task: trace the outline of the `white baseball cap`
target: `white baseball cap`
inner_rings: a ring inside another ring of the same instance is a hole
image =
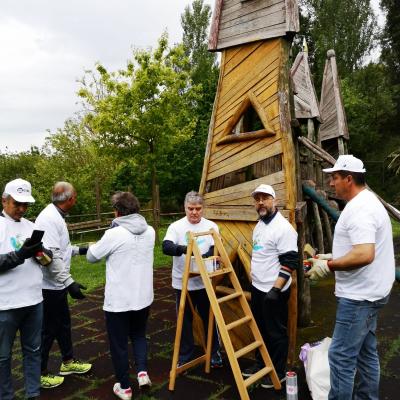
[[[323,172],[328,173],[332,173],[338,171],[346,171],[359,173],[363,173],[367,172],[362,161],[352,155],[340,155],[337,160],[335,164],[332,168],[329,168],[323,169]]]
[[[260,184],[252,193],[253,198],[257,193],[263,193],[271,195],[275,200],[275,196],[276,197],[274,189],[273,190],[272,186],[265,184]]]
[[[31,194],[31,184],[27,181],[19,178],[14,180],[7,183],[4,190],[4,194],[8,194],[16,201],[22,203],[34,203],[35,201]]]

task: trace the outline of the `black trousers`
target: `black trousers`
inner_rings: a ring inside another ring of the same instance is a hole
[[[182,328],[182,332],[179,356],[179,363],[185,363],[192,359],[194,349],[193,326],[192,328],[193,316],[188,301],[186,301]],[[202,320],[204,328],[205,337],[207,341],[209,311],[210,306],[209,300],[205,289],[198,290],[192,290],[188,292],[190,296],[194,309],[196,309]],[[217,330],[214,322],[214,328],[212,344],[212,355],[214,355],[220,350],[220,345]],[[181,290],[175,288],[176,298],[176,308],[178,313],[181,294]]]
[[[41,369],[42,373],[47,373],[47,367],[49,355],[54,340],[57,340],[61,353],[63,362],[73,359],[73,350],[71,334],[71,322],[70,313],[67,296],[67,289],[57,290],[53,290],[43,289],[43,325],[42,330]]]
[[[147,344],[145,335],[150,306],[140,310],[121,312],[109,312],[105,311],[105,316],[111,355],[117,382],[121,383],[121,387],[125,389],[130,387],[129,370],[128,339],[132,343],[136,369],[138,373],[142,371],[147,371]]]
[[[288,301],[290,294],[290,288],[285,291],[280,293],[278,300],[274,301],[265,299],[265,293],[252,286],[251,289],[251,309],[270,356],[279,378],[285,376],[288,353],[288,336],[287,332],[288,310]],[[256,355],[257,364],[261,367],[265,366],[260,354],[257,350]]]

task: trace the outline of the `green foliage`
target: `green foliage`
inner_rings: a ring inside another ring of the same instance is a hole
[[[374,46],[377,32],[376,18],[371,8],[369,0],[302,0],[300,4],[303,17],[301,22],[305,22],[304,33],[309,41],[309,49],[312,56],[312,61],[317,87],[321,85],[327,50],[334,49],[337,55],[338,70],[341,77],[345,78],[355,70],[361,67],[364,60]]]
[[[137,188],[142,196],[149,197],[155,193],[155,186],[159,181],[164,182],[164,176],[173,173],[167,154],[172,154],[181,143],[191,137],[197,122],[197,116],[194,110],[199,97],[199,87],[192,82],[188,65],[189,61],[182,46],[168,47],[168,39],[165,33],[159,40],[157,48],[153,50],[138,50],[134,52],[133,57],[128,63],[126,69],[115,72],[109,72],[101,65],[97,64],[97,74],[90,73],[83,80],[79,95],[84,101],[87,112],[84,118],[84,123],[93,134],[93,138],[101,149],[107,152],[112,152],[125,160],[116,172],[115,184]],[[127,182],[126,177],[135,175],[133,182]],[[147,186],[147,193],[143,192],[150,181],[152,190]]]

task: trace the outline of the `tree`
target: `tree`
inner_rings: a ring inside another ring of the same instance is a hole
[[[309,50],[313,55],[313,65],[317,86],[320,87],[323,73],[327,50],[334,49],[337,55],[337,60],[339,73],[342,78],[346,77],[361,66],[367,56],[375,45],[377,31],[376,18],[370,6],[370,0],[300,0],[302,14],[307,17],[302,19],[309,22],[305,27],[310,36]]]
[[[184,50],[189,60],[188,71],[192,80],[199,88],[199,95],[193,112],[196,116],[196,124],[192,134],[183,141],[179,143],[177,149],[169,157],[175,168],[176,173],[167,177],[165,182],[169,188],[177,188],[176,199],[180,205],[185,194],[188,190],[196,190],[199,186],[202,170],[210,120],[218,81],[219,70],[215,53],[208,52],[208,30],[211,14],[211,9],[209,5],[205,5],[203,0],[194,0],[191,5],[186,7],[181,17],[181,23],[183,31],[182,41]]]
[[[167,169],[169,173],[173,174],[172,166],[165,163],[165,155],[175,151],[180,142],[191,136],[196,123],[197,118],[193,111],[198,98],[198,87],[192,83],[188,69],[188,61],[182,46],[168,47],[168,39],[166,33],[160,38],[156,49],[135,51],[126,68],[115,72],[109,72],[100,64],[96,66],[98,78],[94,86],[84,82],[79,92],[86,105],[85,125],[92,134],[101,149],[115,153],[122,157],[131,157],[138,167],[137,174],[145,174],[150,173],[153,204],[159,204],[157,187],[160,175]]]
[[[108,199],[111,189],[110,185],[113,171],[118,165],[111,155],[101,153],[93,140],[80,121],[69,119],[65,123],[63,128],[48,136],[45,145],[42,150],[42,157],[37,161],[35,175],[31,179],[34,186],[41,189],[37,196],[38,212],[50,201],[51,188],[56,181],[67,181],[73,184],[78,193],[78,201],[73,213],[91,213],[95,209],[100,212],[101,207],[109,209],[110,205]],[[107,195],[102,201],[102,191]]]

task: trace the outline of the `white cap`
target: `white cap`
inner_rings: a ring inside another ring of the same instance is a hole
[[[323,172],[328,173],[332,173],[338,171],[346,171],[360,173],[365,173],[367,169],[365,169],[362,161],[352,155],[340,155],[337,160],[335,164],[332,168],[329,168],[323,169]]]
[[[34,203],[35,201],[31,194],[31,184],[27,181],[19,178],[14,180],[7,183],[4,190],[4,194],[8,194],[16,201],[22,203]]]
[[[271,195],[275,200],[275,192],[271,185],[264,184],[260,184],[252,193],[253,198],[257,193],[263,193]]]

